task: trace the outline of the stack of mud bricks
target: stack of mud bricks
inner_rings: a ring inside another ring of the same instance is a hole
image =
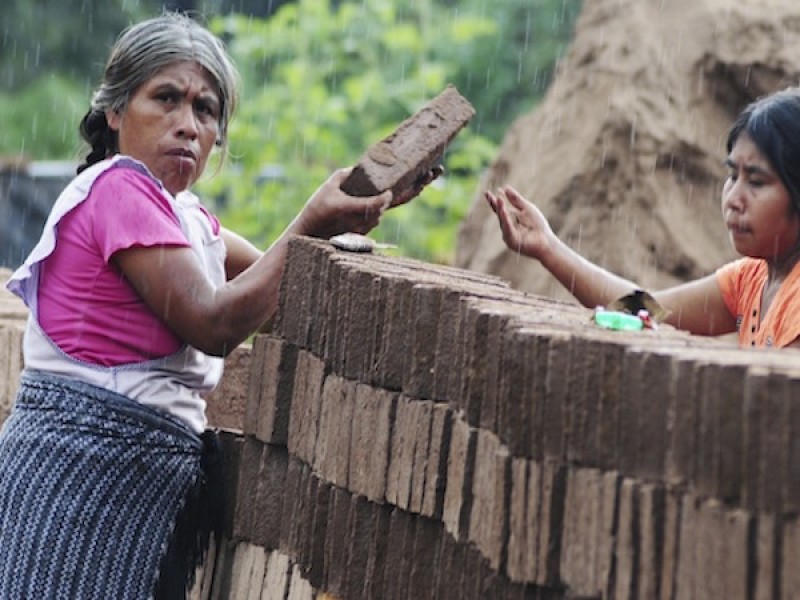
[[[732,599],[800,597],[800,521],[800,395],[800,360],[792,351],[739,351],[726,342],[690,337],[666,327],[630,333],[603,330],[592,324],[590,310],[516,292],[499,279],[395,257],[341,252],[321,240],[292,239],[275,329],[254,339],[242,434],[225,437],[229,463],[227,538],[211,578],[223,582],[230,598],[371,598],[392,599],[507,598]]]
[[[5,289],[5,284],[12,273],[5,269],[0,269],[0,427],[7,417],[11,409],[19,384],[19,375],[23,367],[22,354],[22,341],[25,324],[27,317],[27,309],[20,300]]]

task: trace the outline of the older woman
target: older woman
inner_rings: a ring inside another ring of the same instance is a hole
[[[116,42],[89,111],[81,122],[81,133],[91,147],[87,160],[56,202],[39,243],[7,284],[31,308],[24,344],[25,367],[16,404],[0,436],[0,598],[182,598],[211,527],[204,487],[216,440],[207,431],[202,394],[220,380],[223,357],[274,314],[289,234],[329,236],[346,231],[368,232],[392,201],[391,194],[359,198],[347,196],[339,187],[348,171],[337,171],[316,191],[283,235],[264,253],[222,226],[190,190],[203,172],[214,146],[226,148],[228,124],[236,104],[237,74],[219,40],[189,18],[170,14],[129,27]],[[395,201],[400,204],[420,191],[421,186]]]
[[[679,328],[701,335],[717,335],[738,332],[739,345],[747,347],[800,347],[800,154],[800,88],[791,88],[757,100],[743,110],[729,131],[725,164],[729,173],[722,189],[721,211],[733,248],[744,257],[724,266],[706,277],[653,293],[654,297],[670,311],[667,321]],[[607,271],[583,258],[556,237],[541,212],[509,185],[495,192],[487,191],[485,197],[498,218],[506,245],[511,249],[538,260],[586,307],[605,305],[637,288],[636,284]]]

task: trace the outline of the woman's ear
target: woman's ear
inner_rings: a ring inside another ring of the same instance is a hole
[[[115,131],[119,131],[121,123],[122,117],[122,112],[117,109],[106,109],[105,114],[108,125],[111,130]]]

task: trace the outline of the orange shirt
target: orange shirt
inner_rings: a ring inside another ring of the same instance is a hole
[[[800,263],[796,265],[781,285],[765,316],[761,314],[761,297],[767,279],[768,271],[766,262],[760,259],[743,258],[722,266],[715,274],[724,300],[732,315],[736,316],[739,344],[744,347],[784,347],[793,342],[800,336]]]

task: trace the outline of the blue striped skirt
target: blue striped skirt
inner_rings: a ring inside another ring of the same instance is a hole
[[[175,591],[156,591],[172,578],[184,589],[197,556],[169,560],[178,517],[204,477],[200,462],[204,452],[203,440],[177,420],[107,390],[79,382],[35,372],[24,372],[15,405],[0,434],[0,600],[43,599],[90,599],[143,600],[153,597],[179,597]],[[188,532],[190,538],[197,536],[197,530]]]

